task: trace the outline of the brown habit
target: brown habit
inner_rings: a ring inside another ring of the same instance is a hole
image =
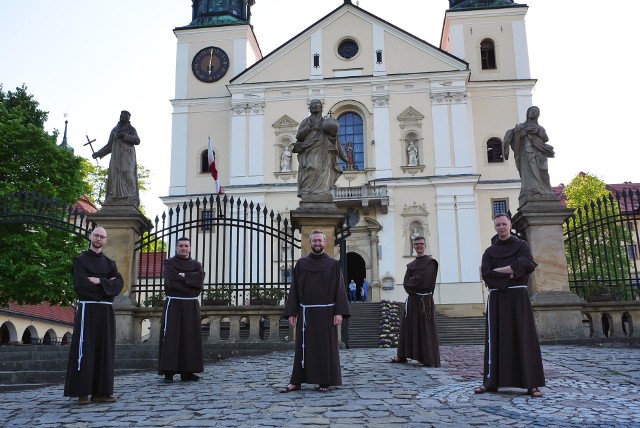
[[[81,302],[112,302],[123,288],[123,279],[117,269],[115,262],[107,257],[102,252],[97,253],[90,249],[75,257],[73,267],[73,284],[78,296],[79,303],[75,313],[74,327],[65,381],[64,396],[71,397],[80,397],[92,395],[112,395],[114,387],[115,353],[116,332],[114,312],[111,304]],[[95,277],[100,279],[100,284],[93,284],[87,277]],[[83,333],[82,350],[82,358],[80,358],[80,334]],[[84,327],[82,322],[84,312]]]
[[[530,275],[537,265],[533,259],[529,246],[526,242],[512,236],[505,240],[496,240],[493,245],[486,250],[483,256],[481,269],[483,278],[490,290],[487,308],[486,340],[484,358],[484,380],[483,384],[486,388],[509,387],[519,387],[529,389],[546,385],[540,349],[534,318],[526,286]],[[494,272],[493,268],[510,266],[514,273],[514,278],[510,274]]]
[[[297,316],[295,353],[294,362],[290,383],[296,385],[303,383],[337,386],[341,385],[341,371],[338,348],[337,328],[333,323],[334,315],[341,315],[345,318],[349,317],[350,313],[345,286],[338,261],[325,254],[312,254],[298,260],[294,269],[293,278],[284,312],[284,317]],[[327,305],[334,304],[334,306],[308,307],[304,310],[301,305]],[[306,322],[306,330],[303,337],[302,329]],[[304,368],[303,365],[303,338],[304,340]]]
[[[408,294],[404,312],[400,321],[399,341],[397,355],[399,361],[408,358],[416,360],[425,365],[436,367],[440,366],[440,358],[435,308],[433,297],[438,269],[438,262],[429,256],[424,255],[417,258],[408,264],[403,283],[405,290]],[[427,295],[420,294],[432,293]]]
[[[165,292],[168,297],[165,301],[161,324],[158,370],[160,374],[189,373],[204,372],[200,306],[198,300],[169,299],[169,296],[174,297],[189,298],[198,297],[202,289],[205,274],[200,262],[189,258],[185,259],[175,256],[165,261],[164,270]]]

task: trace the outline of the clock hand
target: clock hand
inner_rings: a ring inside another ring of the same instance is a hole
[[[212,63],[212,59],[213,49],[211,49],[210,52],[210,56],[209,60],[208,71],[209,75],[211,75]]]

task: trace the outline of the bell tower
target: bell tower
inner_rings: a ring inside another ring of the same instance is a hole
[[[207,148],[208,137],[212,138],[217,160],[228,162],[225,158],[229,156],[231,96],[227,86],[232,79],[263,57],[250,22],[251,9],[256,0],[192,0],[192,21],[187,25],[173,29],[177,39],[176,62],[175,95],[173,100],[171,170],[169,196],[184,196],[189,188],[193,188],[196,182],[207,180],[206,174],[194,173],[199,167],[198,159]]]
[[[219,26],[242,24],[249,24],[251,15],[250,8],[255,4],[255,0],[193,0],[192,11],[192,21],[188,27]]]

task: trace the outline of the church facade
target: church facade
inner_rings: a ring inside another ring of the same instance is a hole
[[[441,263],[434,298],[439,310],[452,315],[477,315],[483,311],[485,295],[479,272],[481,255],[494,233],[492,226],[493,213],[517,210],[520,181],[513,159],[503,160],[502,141],[505,131],[521,121],[531,103],[535,81],[530,75],[525,20],[528,7],[508,0],[450,0],[445,16],[440,43],[438,47],[347,1],[264,57],[250,23],[252,0],[193,1],[193,22],[173,30],[177,38],[176,83],[173,111],[170,190],[164,201],[168,205],[213,192],[213,186],[206,159],[208,137],[213,143],[222,186],[227,194],[250,200],[286,215],[298,207],[296,154],[291,152],[299,123],[309,115],[310,100],[319,99],[323,105],[323,115],[330,115],[340,122],[339,139],[348,157],[333,193],[337,206],[345,210],[351,227],[347,243],[348,275],[360,284],[366,276],[371,288],[370,300],[404,300],[403,279],[406,264],[412,260],[412,236],[426,236],[428,252]]]

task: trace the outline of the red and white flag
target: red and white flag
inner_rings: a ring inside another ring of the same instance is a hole
[[[219,183],[218,178],[218,172],[216,168],[215,159],[215,153],[214,153],[210,137],[208,139],[208,156],[209,168],[216,185],[216,194],[220,195],[224,193],[222,188]]]

